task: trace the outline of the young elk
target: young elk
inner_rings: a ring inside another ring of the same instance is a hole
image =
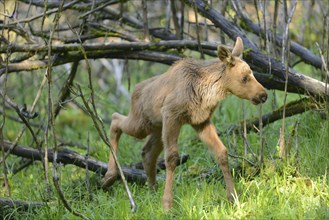
[[[163,207],[167,210],[172,207],[173,199],[172,191],[175,167],[178,159],[178,147],[177,142],[181,127],[185,124],[190,124],[196,131],[203,142],[207,144],[214,155],[222,171],[225,181],[228,200],[233,201],[235,193],[234,186],[228,164],[228,156],[226,148],[219,138],[215,128],[210,119],[219,102],[230,94],[249,100],[254,104],[264,103],[268,97],[264,88],[255,78],[248,64],[241,59],[243,48],[243,41],[238,36],[235,46],[231,52],[224,47],[218,47],[218,59],[211,61],[200,61],[189,59],[182,59],[171,66],[164,74],[150,78],[136,85],[136,88],[131,97],[131,108],[127,117],[118,113],[113,113],[110,131],[110,142],[116,152],[122,132],[140,139],[150,136],[142,151],[142,160],[150,188],[156,189],[156,161],[163,148],[165,152],[166,178],[163,199]],[[112,184],[117,177],[117,167],[113,158],[110,154],[108,165],[108,170],[103,179],[102,186],[106,187]]]

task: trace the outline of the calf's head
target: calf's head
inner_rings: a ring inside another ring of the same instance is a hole
[[[225,80],[225,88],[231,93],[243,99],[250,100],[254,104],[264,103],[267,98],[267,94],[265,89],[256,79],[253,74],[253,73],[248,64],[241,59],[243,51],[243,42],[239,36],[231,53],[226,47],[218,46],[218,56],[221,61],[226,65],[226,68],[224,76]]]

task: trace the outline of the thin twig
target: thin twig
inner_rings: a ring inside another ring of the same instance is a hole
[[[250,165],[255,166],[256,166],[255,163],[254,163],[245,157],[239,156],[240,155],[236,155],[229,153],[228,154],[229,156],[234,158],[241,159],[247,161]]]
[[[256,12],[259,29],[261,27],[261,23],[259,13],[258,6],[258,2],[257,4],[258,0],[254,0],[254,5]],[[262,47],[262,38],[259,38],[259,43],[261,49]]]
[[[259,136],[260,142],[259,155],[259,159],[260,165],[262,165],[264,161],[264,157],[263,153],[264,154],[263,150],[264,146],[263,135],[263,126],[262,117],[263,113],[262,106],[263,106],[262,103],[259,107],[259,120],[260,118],[259,125]]]
[[[328,87],[328,81],[329,75],[328,64],[325,59],[323,55],[323,53],[318,43],[316,43],[317,48],[318,46],[319,53],[320,53],[323,65],[323,69],[325,78],[326,85],[325,89],[327,93]],[[329,101],[328,97],[325,97],[326,102],[327,106],[328,114],[329,116]],[[327,56],[329,52],[329,51],[327,51]],[[329,33],[328,34],[329,36]]]
[[[253,151],[249,144],[248,139],[245,137],[243,137],[243,138],[245,142],[247,147],[254,158],[257,158],[257,156]]]
[[[111,4],[113,4],[114,1],[109,1],[105,3],[95,8],[94,9],[94,4],[92,4],[92,9],[90,11],[86,12],[78,17],[81,18],[79,19],[84,18],[87,16],[90,16],[91,14],[100,10],[101,9],[102,9]]]
[[[3,98],[3,104],[2,102],[3,110],[3,115],[2,119],[3,119],[0,125],[0,145],[1,143],[3,147],[1,148],[3,165],[4,187],[5,193],[5,194],[9,196],[10,196],[10,187],[7,174],[7,166],[6,161],[5,152],[3,144],[4,144],[3,132],[6,118],[5,105],[5,98]],[[6,52],[5,69],[5,73],[2,91],[0,90],[4,97],[6,96],[7,88],[7,81],[8,71],[9,59],[11,55],[9,48],[9,46]],[[4,11],[6,8],[6,6],[5,2],[3,3]],[[7,23],[6,18],[5,16],[4,19],[3,23]],[[9,39],[9,30],[7,34],[7,39]],[[2,30],[2,36],[4,36],[4,30]]]
[[[170,26],[171,22],[170,19],[172,11],[171,8],[171,0],[166,0],[167,5],[166,8],[166,12],[165,23],[165,27],[166,31],[169,31],[170,30]]]
[[[76,75],[79,63],[80,62],[76,61],[72,64],[71,71],[60,91],[60,94],[57,102],[54,107],[55,108],[54,113],[54,114],[55,119],[59,113],[61,109],[62,105],[70,94],[70,92],[69,88],[72,84]]]
[[[44,3],[44,12],[42,17],[41,26],[41,32],[43,32],[44,23],[47,15],[48,5],[48,0],[45,0]]]
[[[177,16],[177,12],[175,2],[175,0],[170,0],[170,4],[172,12],[172,17],[174,25],[175,31],[175,33],[178,39],[180,39],[180,33],[181,35],[180,27]]]
[[[18,173],[19,172],[32,164],[33,164],[34,161],[31,159],[26,159],[24,158],[20,161],[23,161],[20,163],[22,163],[18,168],[14,167],[16,168],[12,171],[12,175],[14,175]]]
[[[298,120],[294,123],[293,129],[290,131],[290,135],[287,143],[286,150],[286,156],[288,159],[290,155],[291,145],[292,147],[293,138],[296,134],[296,129],[299,123]]]
[[[273,17],[272,29],[273,37],[273,41],[272,39],[273,45],[274,57],[278,56],[277,55],[275,48],[276,47],[277,33],[276,35],[277,29],[277,22],[278,14],[279,4],[279,0],[275,0],[274,12]]]
[[[264,0],[262,1],[263,5],[260,3],[259,2],[260,6],[261,10],[262,10],[263,20],[263,28],[265,31],[265,36],[266,36],[264,40],[264,47],[265,49],[269,47],[268,42],[267,28],[266,21],[266,0]],[[270,62],[270,57],[269,60]]]
[[[184,18],[185,20],[184,15],[185,9],[184,11],[185,6],[184,8],[185,5],[183,1],[184,0],[181,0],[181,10],[180,25],[180,38],[178,39],[182,39],[180,40],[184,39]]]
[[[92,109],[90,107],[83,94],[80,86],[78,84],[78,93],[75,94],[79,96],[80,96],[83,102],[88,113],[92,119],[94,123],[94,125],[104,143],[109,147],[114,159],[119,171],[119,173],[124,184],[131,206],[131,211],[135,213],[136,207],[136,206],[124,175],[121,166],[118,161],[116,154],[108,139],[104,124],[99,116],[97,112],[94,95],[94,91],[93,87],[91,74],[91,70],[86,52],[82,46],[82,42],[80,41],[81,48],[80,49],[82,54],[83,54],[87,67],[88,76],[89,82],[88,81],[90,92],[91,92],[90,97],[91,101]]]
[[[276,42],[277,40],[277,21],[279,5],[279,0],[275,0],[274,12],[273,17],[272,24],[271,41],[272,52],[274,57],[277,58]],[[272,111],[277,108],[277,102],[276,93],[274,89],[272,93],[273,94],[272,105]],[[272,69],[270,67],[270,73]],[[269,64],[271,64],[270,62],[269,60]]]
[[[14,22],[9,23],[8,25],[10,26],[18,24],[27,23],[28,23],[44,16],[44,13],[38,15],[36,15],[32,17],[24,19],[18,20]],[[82,0],[75,0],[73,1],[72,1],[66,4],[62,7],[62,9],[66,9],[77,3],[81,1]],[[48,10],[46,13],[46,15],[51,15],[49,14],[57,13],[59,10],[59,8],[53,8],[55,9]]]
[[[325,84],[326,82],[325,88],[325,92],[328,93],[329,77],[328,69],[329,57],[329,7],[327,8],[326,23],[326,30],[325,45],[324,45],[327,52],[326,55],[326,65],[327,73],[325,77]],[[327,113],[328,119],[329,117],[329,97],[327,96],[325,97],[326,101]]]
[[[37,137],[34,132],[31,126],[26,118],[34,118],[39,114],[34,113],[32,114],[28,112],[27,113],[26,107],[21,107],[23,108],[18,107],[18,105],[11,100],[8,96],[5,96],[0,90],[0,96],[2,96],[5,101],[15,110],[19,117],[23,122],[30,132],[33,138],[37,145],[38,147],[40,144]]]
[[[244,156],[248,155],[247,154],[247,135],[246,120],[245,106],[245,102],[246,101],[242,100],[242,106],[243,122],[243,130],[244,146]]]
[[[295,156],[295,160],[297,163],[299,165],[299,145],[298,136],[298,132],[299,122],[297,122],[295,129],[295,137],[296,135],[295,140],[295,148],[296,152]],[[298,169],[299,167],[298,165]]]
[[[10,196],[11,196],[10,189],[10,187],[7,174],[8,173],[7,169],[7,165],[6,161],[4,157],[5,153],[4,144],[3,132],[3,128],[4,127],[0,126],[0,143],[2,146],[2,157],[4,162],[3,163],[3,172],[4,186],[3,184],[5,195]]]
[[[89,131],[87,134],[87,147],[85,156],[86,168],[86,176],[85,180],[87,189],[88,191],[88,195],[89,201],[92,201],[92,194],[90,186],[89,175],[88,162],[89,154],[90,144],[90,140]]]
[[[46,131],[46,147],[48,144],[48,130],[50,129],[51,131],[53,147],[54,152],[53,169],[52,178],[53,176],[53,182],[60,199],[67,210],[76,216],[77,216],[83,219],[90,219],[81,213],[73,209],[72,208],[66,199],[64,194],[60,186],[60,180],[57,173],[58,166],[57,161],[58,146],[57,145],[56,135],[54,121],[54,111],[52,97],[52,53],[51,49],[52,43],[52,39],[54,32],[55,29],[59,21],[60,16],[62,9],[63,11],[64,0],[62,0],[54,19],[54,24],[53,29],[50,33],[50,35],[48,43],[49,48],[48,49],[48,66],[47,70],[48,90],[48,125]]]
[[[136,206],[131,193],[128,186],[124,175],[120,164],[118,161],[116,154],[111,144],[110,143],[105,130],[102,122],[100,118],[97,117],[95,112],[91,109],[87,101],[82,92],[81,87],[77,84],[78,93],[75,94],[79,96],[80,96],[89,114],[93,121],[95,127],[98,133],[103,141],[110,149],[112,155],[116,163],[120,175],[123,182],[131,204],[131,211],[135,213],[136,207]]]
[[[148,23],[148,19],[147,14],[148,16],[147,6],[147,2],[146,0],[142,0],[142,4],[143,18],[144,34],[144,41],[148,42],[150,41],[149,30]]]
[[[200,55],[201,53],[200,58],[203,59],[204,59],[204,55],[203,50],[201,46],[200,32],[199,28],[200,29],[198,21],[198,15],[195,1],[193,5],[193,6],[195,18],[196,30],[197,39]]]
[[[283,40],[282,45],[283,45],[282,52],[282,64],[284,65],[285,69],[285,80],[284,97],[283,112],[282,121],[282,125],[280,131],[280,155],[281,159],[284,159],[285,155],[285,134],[284,136],[285,130],[285,117],[286,107],[287,93],[288,81],[289,73],[290,47],[289,26],[295,11],[297,3],[297,1],[294,1],[291,9],[288,16],[287,2],[288,1],[284,0],[284,4],[285,20],[286,24],[285,29],[283,36]]]

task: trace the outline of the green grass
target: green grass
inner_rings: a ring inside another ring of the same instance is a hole
[[[329,154],[329,121],[321,119],[317,111],[311,111],[286,119],[286,137],[289,137],[289,130],[298,120],[298,143],[294,139],[291,158],[285,162],[277,159],[277,145],[281,120],[264,127],[265,148],[264,146],[265,162],[258,175],[253,175],[253,167],[246,166],[242,169],[235,164],[242,164],[241,160],[230,158],[230,163],[234,168],[234,179],[238,196],[235,204],[230,204],[226,199],[226,194],[220,170],[205,146],[195,138],[195,131],[188,126],[184,126],[179,137],[180,153],[190,154],[186,164],[177,167],[176,171],[174,189],[174,207],[169,213],[162,210],[161,200],[163,191],[165,171],[161,171],[158,178],[159,188],[157,192],[149,192],[147,185],[129,184],[138,209],[135,213],[130,213],[130,205],[122,183],[118,181],[107,191],[103,191],[99,186],[101,176],[90,172],[92,200],[88,200],[88,192],[85,182],[85,171],[72,165],[61,166],[59,171],[63,192],[74,209],[93,219],[329,219],[329,180],[328,176]],[[82,112],[71,107],[62,111],[56,123],[57,135],[69,141],[87,145],[87,134],[90,133],[90,155],[98,160],[107,161],[109,150],[102,142],[95,131],[92,121]],[[15,200],[38,201],[45,201],[46,197],[43,170],[40,161],[15,175],[8,174],[11,187],[11,199]],[[242,102],[237,98],[231,97],[224,101],[214,115],[213,120],[219,131],[223,132],[221,138],[229,150],[243,156],[243,140],[240,135],[227,134],[225,130],[234,124],[242,120]],[[26,212],[15,209],[0,209],[0,217],[7,219],[78,219],[74,215],[68,212],[59,200],[54,187],[48,203],[44,207],[31,209]],[[140,154],[143,142],[123,134],[120,142],[119,157],[121,164],[128,165],[142,160]],[[100,113],[105,118],[109,118],[112,112],[116,111],[127,113],[129,105],[124,99],[117,105],[112,104],[103,96],[105,91],[97,90],[96,94]],[[22,126],[7,119],[4,133],[5,139],[13,140]],[[259,135],[253,132],[248,134],[248,141],[254,153],[258,154],[259,148]],[[259,117],[259,108],[244,101],[247,118]],[[12,156],[7,161],[9,173],[19,162],[19,158]],[[31,142],[31,136],[27,131],[20,143],[28,146]],[[263,107],[263,114],[271,111],[271,96],[268,101]],[[283,93],[277,91],[278,106],[281,106]],[[84,154],[86,149],[75,147],[72,149]],[[298,99],[299,95],[289,95],[288,100]],[[298,158],[295,158],[296,152],[296,143],[298,147]],[[5,197],[2,187],[0,197]],[[49,175],[51,178],[52,170],[50,165]],[[24,101],[30,103],[28,96]]]

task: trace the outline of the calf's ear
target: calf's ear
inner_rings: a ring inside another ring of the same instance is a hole
[[[232,51],[232,56],[240,57],[241,59],[242,55],[244,48],[243,42],[241,38],[239,37],[237,37],[235,45]]]
[[[234,65],[234,60],[230,51],[226,48],[222,46],[218,46],[217,51],[218,56],[221,61],[226,64],[230,65]]]

